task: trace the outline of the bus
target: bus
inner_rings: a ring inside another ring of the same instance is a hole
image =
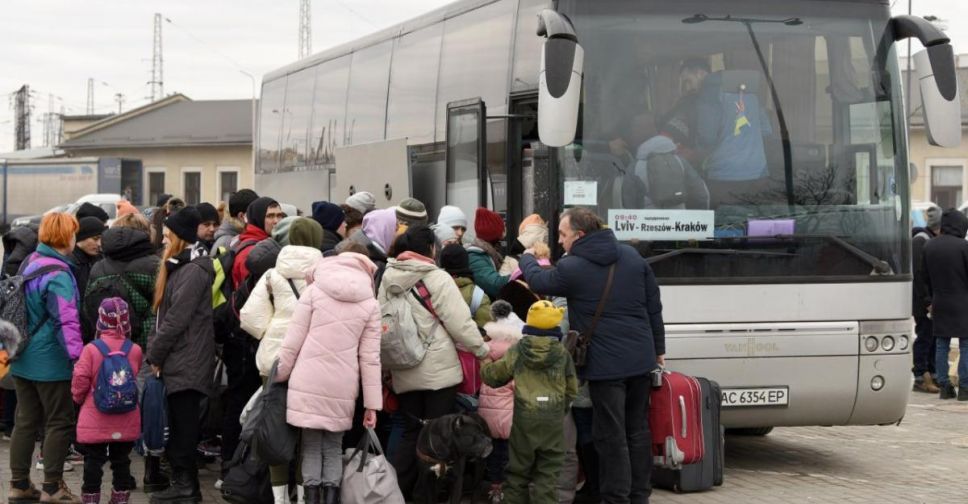
[[[369,190],[386,207],[412,195],[424,202],[433,216],[443,204],[459,205],[470,217],[480,205],[505,215],[511,241],[522,218],[536,212],[549,221],[554,245],[559,213],[569,206],[590,206],[650,263],[662,286],[668,368],[717,380],[722,387],[723,425],[765,434],[772,426],[893,424],[904,416],[911,385],[911,314],[910,189],[906,126],[896,41],[916,36],[926,49],[914,57],[931,142],[956,146],[962,133],[952,52],[946,36],[921,18],[892,15],[885,0],[556,0],[463,0],[403,23],[279,68],[263,77],[255,180],[259,191],[305,207],[318,198],[342,201],[355,191]]]

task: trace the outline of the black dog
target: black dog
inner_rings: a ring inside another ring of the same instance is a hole
[[[449,414],[425,422],[418,439],[417,454],[421,461],[430,465],[438,480],[443,479],[449,471],[456,479],[452,483],[450,502],[456,504],[460,502],[463,491],[463,481],[468,462],[475,462],[475,479],[473,487],[475,491],[483,478],[483,460],[490,455],[492,448],[491,434],[485,421],[478,414]],[[434,491],[429,493],[428,498],[432,498],[438,494]]]

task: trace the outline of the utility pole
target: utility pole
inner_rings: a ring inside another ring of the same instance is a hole
[[[87,90],[86,115],[94,115],[94,79],[89,77],[87,85]]]
[[[56,133],[55,119],[56,115],[54,112],[54,96],[50,92],[48,95],[48,111],[45,113],[43,122],[44,126],[44,147],[51,147],[55,145],[56,141],[55,137]]]
[[[123,94],[119,92],[114,95],[116,101],[118,106],[118,114],[120,115],[122,112],[122,107],[124,100],[124,96]]]
[[[164,97],[163,84],[163,65],[162,42],[162,17],[160,13],[155,13],[154,18],[154,29],[153,46],[152,67],[151,80],[149,83],[151,87],[151,101],[155,101]]]
[[[25,84],[15,93],[15,150],[24,150],[29,149],[31,144],[30,131],[30,103],[29,86]]]
[[[299,25],[299,37],[298,58],[302,59],[312,54],[312,42],[311,9],[310,0],[300,0]]]

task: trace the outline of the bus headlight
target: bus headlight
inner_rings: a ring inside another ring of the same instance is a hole
[[[877,391],[881,390],[884,387],[885,383],[883,376],[878,375],[872,378],[870,386],[871,386],[872,390]]]
[[[885,336],[881,341],[881,348],[885,351],[889,352],[893,350],[895,346],[895,339],[891,336]]]
[[[868,352],[873,352],[877,350],[879,346],[879,343],[876,337],[872,336],[865,339],[865,347]]]
[[[909,340],[907,336],[902,334],[899,338],[898,347],[898,349],[902,351],[906,351],[908,348],[909,344]]]

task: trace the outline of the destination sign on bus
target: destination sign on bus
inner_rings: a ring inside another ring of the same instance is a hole
[[[690,240],[708,240],[714,238],[715,212],[710,210],[679,210],[645,209],[634,210],[626,209],[610,209],[608,213],[608,224],[619,240],[669,241]]]

